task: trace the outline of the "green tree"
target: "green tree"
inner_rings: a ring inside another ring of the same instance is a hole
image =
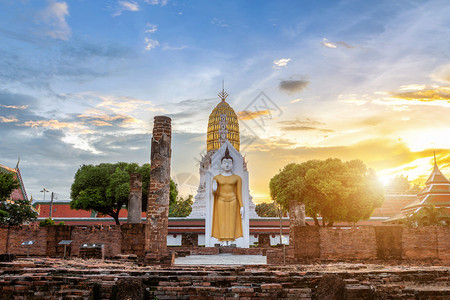
[[[386,191],[388,192],[395,193],[405,193],[409,192],[410,188],[410,183],[407,176],[399,175],[397,176],[396,176],[392,179],[391,180],[386,187]]]
[[[279,217],[279,206],[273,201],[274,202],[266,203],[267,202],[260,203],[256,205],[255,210],[259,217]]]
[[[316,225],[320,225],[318,217],[322,217],[322,225],[330,226],[337,222],[348,222],[355,223],[362,219],[368,219],[375,208],[380,207],[384,199],[383,190],[373,171],[367,168],[362,161],[356,160],[345,162],[331,158],[323,161],[311,160],[300,164],[290,163],[270,180],[270,193],[272,198],[287,211],[290,199],[305,203],[305,214],[313,218]]]
[[[49,218],[51,217],[47,218],[39,222],[39,227],[45,227],[55,225],[55,221],[51,218]]]
[[[190,195],[185,199],[181,197],[176,200],[177,201],[171,203],[169,207],[169,217],[184,217],[188,216],[191,212],[192,211],[193,197],[194,196]]]
[[[0,170],[0,201],[4,201],[9,198],[13,190],[19,188],[20,186],[18,181],[14,178],[14,173],[4,172]]]
[[[136,172],[141,174],[143,183],[142,188],[143,209],[145,210],[147,206],[148,191],[150,178],[150,164],[145,164],[141,166],[135,163],[130,163],[120,162],[115,164],[107,163],[103,163],[95,166],[91,165],[84,165],[79,168],[75,174],[74,181],[71,187],[71,201],[70,205],[72,209],[90,210],[94,210],[100,213],[111,216],[115,221],[119,226],[119,213],[123,206],[128,204],[130,173]],[[176,185],[171,182],[171,187],[170,198],[177,196]]]
[[[8,225],[8,227],[15,225],[19,225],[28,222],[36,220],[37,214],[32,208],[29,201],[25,200],[21,200],[7,201],[13,190],[19,188],[20,186],[18,182],[14,177],[14,173],[2,172],[0,170],[0,225]]]
[[[412,213],[404,216],[406,217],[400,220],[401,224],[402,224],[408,227],[413,228],[417,227],[418,221],[416,214]]]
[[[437,208],[433,205],[429,205],[424,207],[417,212],[416,213],[419,227],[420,226],[430,226],[443,225],[448,224],[449,218],[446,214],[447,207],[443,207]]]

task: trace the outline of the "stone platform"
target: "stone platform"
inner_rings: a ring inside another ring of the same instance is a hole
[[[450,299],[450,269],[445,266],[419,265],[394,265],[337,263],[306,265],[276,266],[259,265],[211,266],[174,266],[166,268],[144,266],[125,260],[105,261],[92,259],[84,261],[80,259],[67,260],[44,258],[32,258],[0,263],[0,299],[179,299],[323,299],[325,295],[332,293],[339,299]]]
[[[192,255],[184,257],[180,257],[175,259],[175,265],[264,265],[267,263],[266,256],[260,255],[235,255],[227,253],[216,255]]]

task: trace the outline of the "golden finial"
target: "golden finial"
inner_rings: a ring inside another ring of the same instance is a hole
[[[438,168],[437,164],[436,155],[436,151],[434,151],[434,169],[437,169]]]
[[[224,80],[222,80],[222,91],[218,93],[219,98],[223,101],[225,101],[229,94],[228,93],[224,91]]]

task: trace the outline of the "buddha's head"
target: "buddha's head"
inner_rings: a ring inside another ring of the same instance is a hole
[[[221,162],[221,166],[222,170],[227,171],[231,171],[233,167],[233,158],[230,156],[229,151],[227,146],[224,157],[222,157]]]

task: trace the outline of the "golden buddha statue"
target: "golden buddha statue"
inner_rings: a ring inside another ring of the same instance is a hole
[[[225,154],[221,161],[222,174],[214,176],[212,184],[212,189],[214,196],[212,223],[212,232],[211,236],[216,238],[220,241],[224,242],[228,245],[229,241],[233,241],[240,237],[243,237],[242,221],[241,220],[244,215],[244,209],[242,199],[242,181],[241,177],[231,172],[233,165],[233,159],[230,155],[227,147]]]

